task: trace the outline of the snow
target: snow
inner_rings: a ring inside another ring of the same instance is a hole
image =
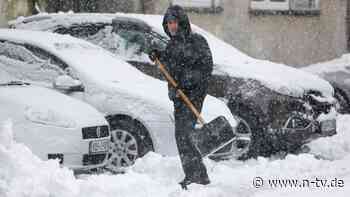
[[[285,65],[263,60],[258,60],[248,56],[235,48],[193,24],[192,29],[206,37],[209,45],[212,50],[214,62],[216,66],[214,72],[221,74],[227,74],[235,77],[247,79],[254,79],[260,81],[266,86],[282,94],[300,97],[308,90],[317,90],[322,92],[325,97],[333,97],[333,88],[328,82],[316,76],[310,74],[302,70],[289,67]],[[63,14],[44,14],[46,13],[26,18],[20,18],[9,23],[20,29],[45,30],[50,31],[54,27],[58,25],[69,26],[75,23],[106,23],[111,24],[111,20],[116,16],[129,17],[138,19],[143,21],[150,25],[154,30],[162,35],[166,36],[161,25],[163,16],[159,15],[129,14],[122,13],[110,14]],[[40,20],[32,22],[28,22],[39,18],[53,18],[50,20]],[[137,57],[149,62],[146,55],[141,57]],[[125,53],[117,52],[121,54],[128,55]],[[102,43],[94,43],[97,44],[104,44]]]
[[[81,82],[77,80],[75,80],[71,77],[67,75],[62,75],[58,77],[57,77],[55,81],[55,85],[57,86],[66,87],[72,87],[81,85]]]
[[[56,91],[33,85],[28,86],[7,86],[0,87],[0,99],[3,103],[0,105],[3,107],[11,107],[15,106],[24,110],[24,115],[26,119],[39,123],[68,128],[74,128],[91,126],[102,125],[106,125],[107,123],[103,115],[90,105],[65,95]],[[8,106],[4,106],[5,102]],[[0,63],[0,68],[2,67]]]
[[[209,175],[212,181],[210,185],[204,186],[192,184],[187,191],[181,190],[177,183],[183,176],[178,157],[163,157],[155,153],[150,153],[138,160],[135,165],[130,168],[123,174],[112,175],[108,173],[100,174],[74,176],[71,170],[59,167],[57,160],[42,161],[37,157],[25,146],[11,140],[12,131],[10,121],[0,124],[0,135],[8,140],[0,140],[0,189],[0,196],[9,197],[47,197],[51,196],[68,197],[76,197],[81,196],[92,197],[126,196],[130,197],[149,196],[155,197],[160,196],[178,197],[176,196],[188,197],[192,196],[229,197],[241,196],[248,197],[271,196],[308,196],[312,195],[340,197],[348,196],[350,192],[348,185],[350,178],[350,127],[348,123],[350,119],[350,115],[340,115],[338,119],[338,134],[331,137],[319,139],[309,144],[311,152],[307,154],[289,155],[284,159],[274,158],[265,158],[251,159],[245,162],[233,160],[218,162],[205,160]],[[254,177],[260,177],[265,180],[270,179],[305,179],[314,180],[315,178],[331,180],[336,178],[344,181],[344,187],[328,188],[313,187],[305,188],[270,188],[267,184],[260,188],[255,188],[252,184]]]
[[[77,180],[74,178],[73,171],[59,167],[58,161],[51,160],[47,161],[42,161],[36,156],[24,145],[12,141],[12,138],[9,142],[13,144],[9,146],[4,145],[3,141],[1,141],[0,146],[0,197],[19,197],[23,196],[30,197],[58,196],[65,197],[75,196],[79,190],[76,186]],[[0,135],[5,136],[9,139],[12,135],[11,122],[1,123],[2,127],[0,127]]]

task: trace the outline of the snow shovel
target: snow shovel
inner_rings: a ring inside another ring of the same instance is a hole
[[[177,92],[181,98],[187,106],[193,113],[197,118],[202,126],[200,129],[195,129],[195,132],[191,134],[192,139],[197,147],[201,153],[202,157],[206,157],[211,155],[221,149],[235,140],[235,135],[231,126],[228,121],[224,116],[220,116],[211,121],[207,124],[190,100],[178,86],[177,82],[175,81],[166,69],[164,65],[157,59],[155,59],[155,62],[166,79],[171,85],[173,87],[177,90]]]

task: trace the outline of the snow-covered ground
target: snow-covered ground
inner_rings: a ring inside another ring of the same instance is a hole
[[[177,184],[183,177],[179,159],[175,157],[163,157],[154,153],[150,153],[143,158],[138,160],[134,166],[127,170],[125,174],[114,175],[110,174],[90,175],[81,175],[76,178],[71,170],[59,167],[57,160],[42,161],[32,153],[27,147],[12,140],[11,120],[0,124],[0,197],[76,197],[80,196],[89,197],[119,196],[136,197],[162,197],[189,196],[232,197],[236,196],[245,197],[251,196],[255,197],[262,196],[308,196],[312,195],[325,196],[348,196],[350,192],[350,132],[350,115],[338,116],[338,134],[332,137],[319,139],[309,144],[312,154],[288,155],[285,159],[262,158],[249,160],[244,162],[233,160],[219,162],[205,161],[212,182],[209,186],[191,185],[187,191],[181,190]],[[268,179],[296,179],[300,180],[307,179],[312,182],[315,178],[331,181],[337,179],[337,187],[320,187],[321,183],[317,184],[310,184],[310,187],[284,188],[271,188],[268,183]],[[254,177],[261,177],[264,181],[264,185],[259,188],[253,186]]]

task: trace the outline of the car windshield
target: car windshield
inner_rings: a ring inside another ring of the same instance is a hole
[[[30,85],[30,83],[19,81],[10,81],[3,83],[1,81],[0,86],[19,86],[26,85]]]

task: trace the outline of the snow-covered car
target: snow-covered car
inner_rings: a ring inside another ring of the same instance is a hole
[[[44,160],[51,159],[58,159],[62,165],[80,171],[105,166],[107,162],[108,156],[110,137],[109,126],[103,115],[90,105],[55,91],[42,87],[19,81],[9,75],[2,69],[4,65],[0,63],[0,122],[10,119],[13,125],[14,137],[16,141],[24,144],[30,148],[32,152]]]
[[[210,82],[209,93],[214,96],[224,98],[233,114],[246,122],[249,126],[248,130],[252,131],[251,145],[248,156],[268,156],[279,151],[296,152],[304,143],[321,136],[327,136],[335,134],[336,130],[334,90],[330,84],[319,77],[297,69],[280,64],[254,59],[242,53],[235,48],[195,25],[191,24],[192,30],[204,36],[207,40],[212,51],[214,63],[214,76]],[[162,80],[162,76],[157,67],[149,60],[147,54],[152,48],[164,49],[169,38],[162,29],[162,16],[156,15],[130,14],[119,13],[115,14],[88,14],[61,13],[57,14],[41,14],[25,18],[23,17],[9,23],[12,28],[46,31],[69,35],[83,39],[101,46],[125,60],[143,72]]]
[[[334,88],[335,92],[335,97],[339,103],[337,110],[341,113],[350,113],[350,54],[346,54],[341,57],[330,61],[324,62],[319,63],[302,68],[305,71],[318,75],[331,83]]]
[[[154,151],[163,155],[177,155],[174,131],[173,106],[167,95],[167,83],[144,74],[135,68],[106,50],[89,42],[65,35],[36,31],[1,29],[0,34],[0,69],[4,70],[19,79],[50,88],[54,89],[90,104],[103,113],[110,125],[111,133],[111,153],[109,163],[113,167],[121,167],[131,165],[137,157],[143,156],[149,151]],[[208,122],[221,115],[226,117],[232,127],[235,127],[238,123],[223,101],[208,95],[205,99],[202,111],[203,117]],[[217,151],[214,156],[242,154],[249,146],[249,133],[245,135],[245,147],[242,141],[238,148],[235,143],[230,144]],[[234,137],[234,132],[228,138]]]

